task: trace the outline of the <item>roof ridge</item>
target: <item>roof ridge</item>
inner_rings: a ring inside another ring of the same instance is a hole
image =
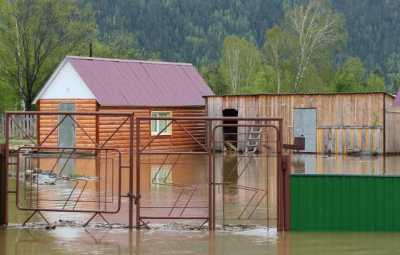
[[[68,55],[64,58],[69,59],[87,60],[98,61],[118,62],[138,63],[149,64],[174,65],[191,66],[193,66],[194,65],[190,63],[176,62],[156,61],[146,60],[139,60],[127,59],[107,58],[94,57],[78,56],[72,56]]]

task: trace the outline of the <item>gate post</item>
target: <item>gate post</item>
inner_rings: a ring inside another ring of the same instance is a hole
[[[8,223],[8,185],[7,181],[8,175],[7,177],[6,158],[6,145],[4,144],[0,144],[0,226],[6,226]]]
[[[277,225],[278,231],[290,231],[290,173],[291,175],[290,166],[290,155],[282,155],[281,162],[277,163],[281,165],[278,168],[278,181],[277,185],[278,197],[277,205],[278,209],[278,223]]]

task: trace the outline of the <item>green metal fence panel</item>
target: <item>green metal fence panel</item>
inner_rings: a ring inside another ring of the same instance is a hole
[[[348,175],[344,176],[334,175],[291,175],[291,229],[294,231],[400,231],[400,177],[388,176],[354,176]]]

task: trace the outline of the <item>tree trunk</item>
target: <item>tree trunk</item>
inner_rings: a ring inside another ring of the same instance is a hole
[[[27,111],[31,111],[33,110],[33,106],[32,102],[33,100],[33,96],[31,95],[27,95],[27,96],[24,100],[24,110]]]

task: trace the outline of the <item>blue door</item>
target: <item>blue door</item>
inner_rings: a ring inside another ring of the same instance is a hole
[[[76,142],[75,125],[73,120],[73,116],[67,116],[64,120],[60,125],[58,129],[58,146],[61,147],[71,148],[75,147]],[[59,161],[59,175],[64,176],[70,176],[74,174],[75,163],[73,158],[71,158],[72,149],[66,149],[62,151],[62,155]],[[75,112],[75,105],[72,103],[61,103],[59,106],[59,112]],[[66,116],[64,115],[59,115],[59,122]]]
[[[294,109],[294,137],[303,136],[305,137],[305,148],[304,152],[312,153],[316,153],[316,146],[317,124],[317,116],[316,109]]]
[[[71,117],[68,117],[60,124],[59,129],[59,133],[58,135],[59,139],[58,143],[59,147],[74,147],[75,145],[75,124]],[[72,103],[61,103],[59,106],[59,111],[62,112],[75,112],[75,105]],[[64,115],[60,115],[59,117],[59,121],[61,121],[64,117]]]

